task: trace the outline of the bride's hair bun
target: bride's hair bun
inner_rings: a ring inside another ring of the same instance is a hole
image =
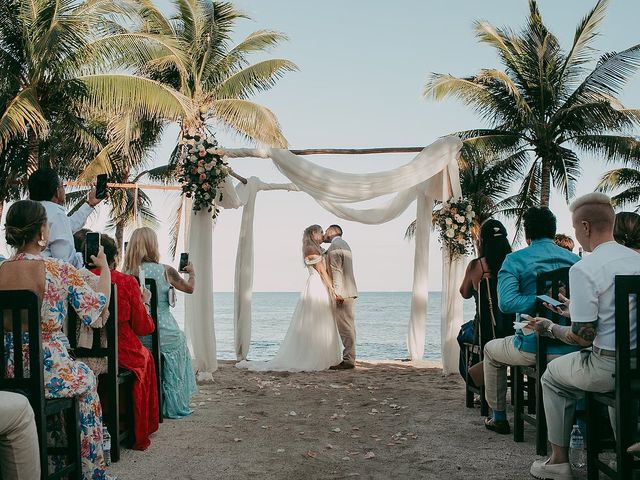
[[[20,248],[31,241],[38,236],[42,227],[47,221],[46,211],[40,202],[29,200],[23,200],[15,202],[8,210],[5,225],[5,236],[7,244],[15,248]]]
[[[636,249],[640,248],[640,215],[634,212],[621,212],[616,214],[613,235],[617,242],[629,248]]]

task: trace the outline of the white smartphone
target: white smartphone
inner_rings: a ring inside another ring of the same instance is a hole
[[[541,301],[546,303],[556,308],[558,307],[563,308],[565,307],[565,304],[547,295],[537,295],[536,298]]]
[[[144,271],[142,267],[140,267],[139,269],[138,278],[139,278],[141,293],[145,287],[145,284],[146,280]]]

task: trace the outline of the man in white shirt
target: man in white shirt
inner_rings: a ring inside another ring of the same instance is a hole
[[[592,252],[570,268],[569,276],[571,301],[556,310],[571,319],[571,326],[564,327],[542,318],[534,319],[535,327],[540,333],[559,339],[566,343],[587,347],[592,346],[592,350],[583,350],[565,355],[550,362],[541,380],[544,396],[544,404],[549,438],[552,448],[550,459],[534,461],[530,471],[533,476],[540,479],[569,480],[573,478],[568,456],[568,447],[575,411],[576,402],[584,397],[585,391],[602,393],[612,391],[615,385],[613,375],[615,371],[615,310],[614,287],[615,275],[640,275],[640,254],[615,242],[613,237],[614,213],[608,196],[598,193],[591,193],[575,200],[570,206],[576,237],[585,252]],[[630,304],[632,327],[630,333],[631,344],[636,345],[636,302]]]
[[[82,255],[75,251],[73,234],[82,228],[90,215],[102,200],[95,197],[95,189],[91,189],[84,204],[77,209],[72,215],[68,216],[64,208],[65,196],[65,186],[55,171],[48,168],[44,168],[35,171],[29,178],[28,182],[29,196],[31,200],[40,201],[45,208],[50,229],[47,248],[43,252],[43,256],[57,258],[65,261],[80,269],[84,266]]]

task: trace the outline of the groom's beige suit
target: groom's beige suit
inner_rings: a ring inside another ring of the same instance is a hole
[[[355,300],[358,295],[357,288],[353,272],[352,253],[348,244],[339,236],[335,236],[326,252],[328,261],[327,266],[336,294],[344,298],[344,302],[339,304],[334,302],[334,315],[344,348],[343,355],[343,361],[354,366],[356,357],[356,335],[354,319],[355,315]]]

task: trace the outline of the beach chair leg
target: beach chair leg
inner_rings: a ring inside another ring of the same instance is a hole
[[[515,442],[524,442],[524,421],[523,417],[524,409],[524,395],[523,374],[520,367],[512,367],[513,375],[512,381],[513,383],[512,394],[515,398],[514,403],[514,424],[513,429]]]

